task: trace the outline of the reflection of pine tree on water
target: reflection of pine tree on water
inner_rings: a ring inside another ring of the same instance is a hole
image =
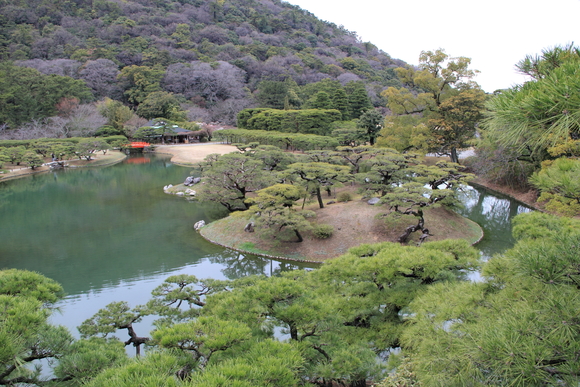
[[[226,249],[223,253],[214,255],[208,259],[213,263],[218,263],[226,267],[221,272],[229,279],[241,278],[252,275],[268,275],[266,276],[278,275],[283,272],[298,270],[313,267],[319,267],[315,265],[310,266],[304,263],[292,263],[264,258],[245,253],[234,252]]]

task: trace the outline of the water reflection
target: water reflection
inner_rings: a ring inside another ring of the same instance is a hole
[[[224,252],[209,258],[210,262],[224,266],[221,271],[225,277],[230,279],[239,278],[252,275],[258,275],[275,276],[285,271],[290,271],[300,269],[305,269],[317,267],[319,265],[299,262],[275,261],[275,260],[256,257],[252,255],[248,255],[238,252],[229,250],[225,250]]]
[[[496,253],[500,253],[512,247],[515,242],[511,233],[511,220],[518,214],[531,211],[530,208],[508,197],[481,188],[469,186],[465,188],[459,195],[460,200],[463,204],[463,207],[457,211],[464,216],[474,221],[480,225],[484,231],[484,238],[475,246],[481,251],[483,260],[487,260]]]
[[[211,221],[224,216],[226,212],[218,205],[200,204],[162,193],[163,186],[182,182],[191,170],[171,164],[165,157],[144,156],[149,162],[140,159],[138,164],[130,161],[105,168],[58,171],[0,183],[0,268],[17,268],[37,271],[61,283],[69,296],[60,304],[62,314],[54,316],[54,323],[65,325],[76,333],[76,326],[112,301],[126,300],[133,306],[144,303],[150,298],[150,292],[170,275],[179,273],[192,274],[200,278],[233,279],[250,275],[276,275],[283,271],[312,268],[316,265],[274,261],[231,251],[209,243],[199,236],[191,226],[200,219]],[[512,246],[510,219],[516,214],[530,210],[515,202],[471,187],[462,197],[465,206],[461,213],[483,226],[485,233],[483,241],[477,245],[486,259]]]
[[[68,294],[77,294],[119,284],[126,280],[197,262],[203,257],[224,250],[205,242],[191,227],[199,219],[210,221],[224,216],[226,212],[218,206],[206,205],[202,206],[163,193],[162,186],[182,181],[190,170],[168,164],[161,158],[154,158],[146,165],[122,164],[106,168],[59,171],[55,174],[36,175],[15,181],[3,183],[0,189],[5,195],[7,205],[0,207],[0,215],[2,222],[0,252],[0,267],[11,267],[38,271],[60,282]]]
[[[54,316],[53,321],[66,326],[76,334],[76,327],[110,302],[124,300],[134,306],[145,303],[150,297],[150,292],[172,274],[187,273],[202,278],[233,279],[249,275],[275,275],[286,270],[294,270],[313,266],[278,262],[228,250],[207,242],[193,230],[193,224],[199,220],[211,221],[225,216],[226,212],[220,205],[193,203],[179,197],[163,193],[163,186],[182,182],[190,172],[190,168],[180,167],[169,162],[167,158],[150,155],[140,155],[137,164],[130,159],[123,163],[103,168],[62,170],[0,183],[0,239],[0,268],[15,268],[37,271],[61,283],[68,296],[60,305],[61,313]]]
[[[284,271],[312,268],[313,265],[277,261],[244,254],[225,249],[221,252],[203,257],[196,262],[182,266],[168,267],[156,273],[120,280],[117,284],[110,283],[105,286],[84,293],[70,295],[57,305],[61,311],[50,319],[54,324],[67,326],[75,336],[79,336],[76,328],[85,320],[89,318],[100,309],[115,301],[127,301],[131,307],[144,304],[150,299],[152,290],[164,282],[167,277],[176,274],[185,274],[194,275],[199,278],[234,279],[249,275],[276,275]],[[134,325],[138,334],[147,334],[152,328],[152,323],[155,317],[149,317]]]

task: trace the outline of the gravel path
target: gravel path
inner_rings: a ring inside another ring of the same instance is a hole
[[[155,153],[163,153],[172,155],[171,161],[176,164],[185,165],[191,165],[202,161],[207,155],[216,153],[221,154],[231,153],[237,150],[237,148],[231,145],[227,145],[214,143],[201,143],[199,144],[162,145],[157,145],[155,149]]]

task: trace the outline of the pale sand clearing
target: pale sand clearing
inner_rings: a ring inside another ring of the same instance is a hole
[[[172,155],[171,161],[176,164],[183,165],[191,165],[203,161],[206,156],[210,154],[224,154],[233,152],[238,150],[235,146],[229,145],[210,143],[204,143],[202,144],[191,144],[169,145],[156,145],[155,150],[156,153],[163,153]]]

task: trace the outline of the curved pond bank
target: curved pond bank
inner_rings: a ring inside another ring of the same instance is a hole
[[[192,168],[179,167],[170,162],[168,157],[146,154],[132,156],[116,164],[103,168],[77,168],[46,172],[0,182],[0,239],[0,268],[14,268],[36,271],[61,283],[68,297],[59,304],[62,313],[53,316],[54,323],[65,325],[75,334],[78,325],[111,302],[126,300],[132,306],[145,303],[150,298],[150,292],[170,275],[178,273],[192,274],[200,278],[232,279],[255,274],[274,275],[282,271],[313,267],[308,265],[273,261],[231,251],[207,242],[193,230],[193,224],[200,219],[215,220],[226,215],[220,206],[195,203],[163,192],[163,186],[185,180]]]
[[[110,151],[105,154],[95,154],[94,159],[90,161],[74,159],[76,160],[64,160],[68,168],[100,167],[111,166],[124,160],[127,156],[126,154],[119,151]],[[32,175],[52,172],[49,166],[45,165],[33,169],[26,167],[21,167],[18,169],[0,174],[0,181],[10,180]]]
[[[61,283],[68,296],[58,305],[62,313],[54,315],[53,322],[67,326],[74,334],[80,324],[110,302],[126,300],[133,307],[149,300],[151,290],[173,274],[191,274],[200,278],[232,279],[254,274],[273,275],[282,271],[317,267],[313,264],[266,259],[225,249],[207,242],[192,229],[197,220],[211,221],[227,215],[220,207],[192,202],[163,192],[163,186],[184,181],[192,169],[177,166],[164,157],[146,154],[132,156],[121,162],[105,168],[79,168],[48,172],[0,182],[0,239],[0,268],[16,268],[36,271]],[[488,256],[512,246],[510,217],[527,209],[514,201],[485,191],[475,190],[465,198],[465,215],[483,226],[485,235],[478,247]],[[135,325],[138,333],[146,333],[148,321]]]
[[[257,233],[249,233],[244,231],[249,220],[239,216],[231,216],[217,220],[199,229],[200,235],[210,242],[239,252],[254,254],[271,259],[315,263],[321,263],[344,254],[351,248],[363,244],[370,244],[388,241],[395,242],[405,226],[389,228],[384,225],[384,220],[377,219],[377,215],[387,212],[384,206],[369,206],[365,200],[355,200],[345,203],[336,203],[323,209],[313,208],[317,216],[312,219],[317,223],[333,226],[333,235],[326,239],[317,239],[310,232],[303,233],[304,240],[300,242],[266,240]],[[478,224],[445,208],[438,208],[425,211],[425,223],[433,233],[427,241],[454,238],[464,239],[474,245],[483,238],[483,230]],[[408,245],[418,244],[419,233],[413,233]],[[293,233],[291,241],[296,239]]]
[[[482,186],[475,185],[469,187],[460,194],[460,200],[463,204],[463,208],[457,210],[460,214],[479,224],[483,230],[484,234],[482,239],[476,246],[481,252],[483,259],[488,259],[497,253],[501,253],[514,246],[515,241],[511,232],[511,219],[517,215],[525,212],[529,212],[534,210],[529,206],[497,191],[493,191]]]

